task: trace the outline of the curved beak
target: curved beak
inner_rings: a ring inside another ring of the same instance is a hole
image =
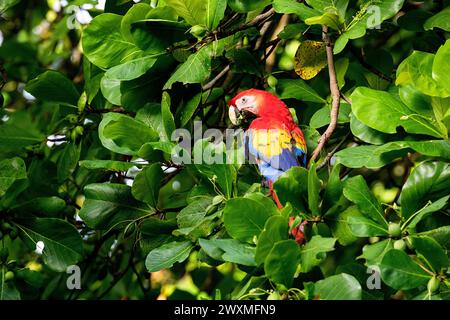
[[[237,125],[239,124],[239,120],[241,116],[241,114],[239,110],[233,105],[231,105],[229,106],[229,110],[228,112],[229,118],[233,125]]]

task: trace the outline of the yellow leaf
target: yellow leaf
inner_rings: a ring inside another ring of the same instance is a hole
[[[294,60],[294,68],[296,73],[304,80],[308,80],[314,77],[327,65],[326,50],[326,46],[324,42],[308,40],[301,42],[297,50]]]

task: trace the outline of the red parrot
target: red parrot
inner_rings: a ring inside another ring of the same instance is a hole
[[[229,101],[229,117],[232,123],[238,125],[238,120],[241,116],[249,113],[256,117],[251,123],[246,133],[246,147],[249,152],[255,159],[261,174],[265,179],[269,187],[270,193],[278,207],[283,208],[273,188],[273,184],[278,178],[283,173],[293,166],[306,166],[307,160],[307,154],[306,143],[302,132],[293,119],[288,107],[276,96],[266,91],[254,89],[250,89],[242,92]],[[303,223],[302,230],[299,229],[297,234],[303,236]]]

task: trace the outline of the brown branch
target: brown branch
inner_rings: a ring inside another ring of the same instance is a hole
[[[323,41],[325,42],[329,75],[329,83],[331,94],[332,99],[332,103],[330,115],[330,123],[325,131],[319,139],[318,145],[314,151],[309,162],[308,168],[312,162],[315,161],[328,140],[334,131],[337,125],[338,116],[339,112],[340,100],[340,93],[337,81],[336,74],[334,66],[333,49],[330,39],[328,35],[328,29],[327,25],[322,27]]]
[[[210,81],[201,88],[205,91],[206,91],[210,89],[223,77],[228,73],[230,69],[230,65],[228,65],[219,73]]]
[[[111,112],[127,114],[132,115],[134,115],[134,112],[131,112],[127,111],[121,107],[114,107],[116,108],[112,108],[98,109],[88,108],[87,110],[92,113],[107,113]]]
[[[321,163],[322,164],[318,165],[316,169],[317,171],[321,169],[326,166],[326,165],[330,160],[333,156],[343,144],[347,139],[349,137],[350,133],[347,133],[345,137],[334,147],[332,151],[329,152]]]

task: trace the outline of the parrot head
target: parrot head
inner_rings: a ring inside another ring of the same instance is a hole
[[[228,112],[230,120],[234,125],[238,125],[242,119],[251,116],[258,118],[259,117],[273,117],[277,118],[284,117],[291,117],[289,110],[283,102],[276,96],[266,91],[255,89],[250,89],[241,92],[228,102],[229,111]]]

